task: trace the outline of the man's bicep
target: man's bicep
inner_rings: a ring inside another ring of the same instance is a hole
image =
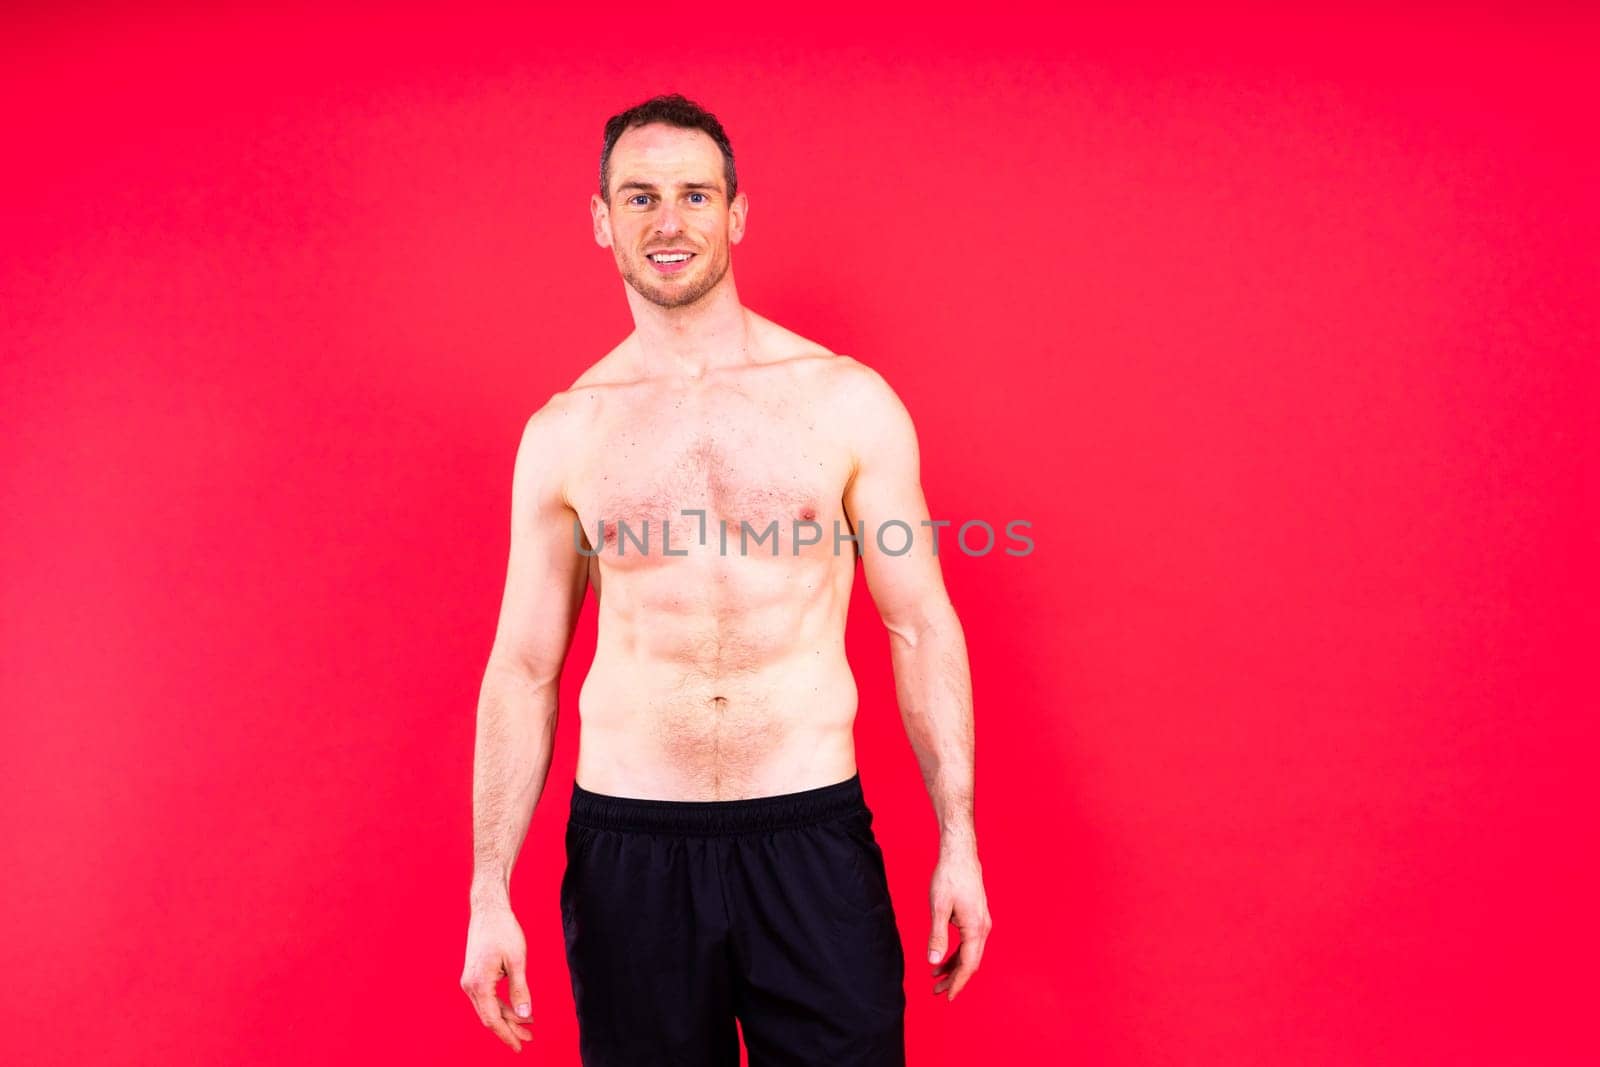
[[[949,602],[934,548],[934,533],[920,478],[920,448],[910,413],[881,378],[872,372],[859,401],[856,470],[843,501],[849,518],[862,535],[862,565],[870,594],[887,628],[901,636],[912,636]]]
[[[560,439],[560,418],[547,407],[532,417],[524,430],[513,471],[511,533],[505,587],[490,660],[523,672],[543,682],[557,680],[574,631],[588,579],[588,559],[579,552],[578,519],[566,501],[562,490],[565,458]]]

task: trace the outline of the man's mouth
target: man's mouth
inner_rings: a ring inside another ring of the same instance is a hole
[[[683,250],[668,250],[650,253],[646,256],[659,273],[675,273],[684,269],[690,260],[694,257],[694,253]]]

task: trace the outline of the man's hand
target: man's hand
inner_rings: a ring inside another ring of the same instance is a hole
[[[975,847],[969,846],[947,850],[943,848],[932,878],[930,893],[932,924],[928,956],[936,981],[932,991],[937,995],[948,990],[948,1000],[952,1002],[978,968],[992,924]],[[960,933],[960,941],[955,952],[946,960],[948,928],[952,922]]]
[[[474,907],[470,921],[465,963],[461,984],[483,1024],[520,1054],[522,1042],[531,1041],[531,1031],[520,1021],[531,1017],[531,1001],[525,974],[526,950],[524,934],[508,906]],[[497,997],[497,983],[502,976],[508,977],[511,1005]]]

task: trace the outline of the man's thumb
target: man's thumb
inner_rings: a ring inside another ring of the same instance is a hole
[[[514,1011],[519,1018],[526,1019],[531,1016],[531,1000],[525,974],[525,964],[519,961],[513,967],[509,976],[509,989],[510,1001]]]
[[[928,944],[928,958],[930,963],[937,964],[943,959],[947,948],[948,926],[948,910],[942,911],[936,909],[936,915],[932,932]]]

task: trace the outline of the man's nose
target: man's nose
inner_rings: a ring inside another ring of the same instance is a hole
[[[663,203],[656,215],[656,232],[662,235],[675,235],[681,230],[681,219],[675,206],[669,203]]]

